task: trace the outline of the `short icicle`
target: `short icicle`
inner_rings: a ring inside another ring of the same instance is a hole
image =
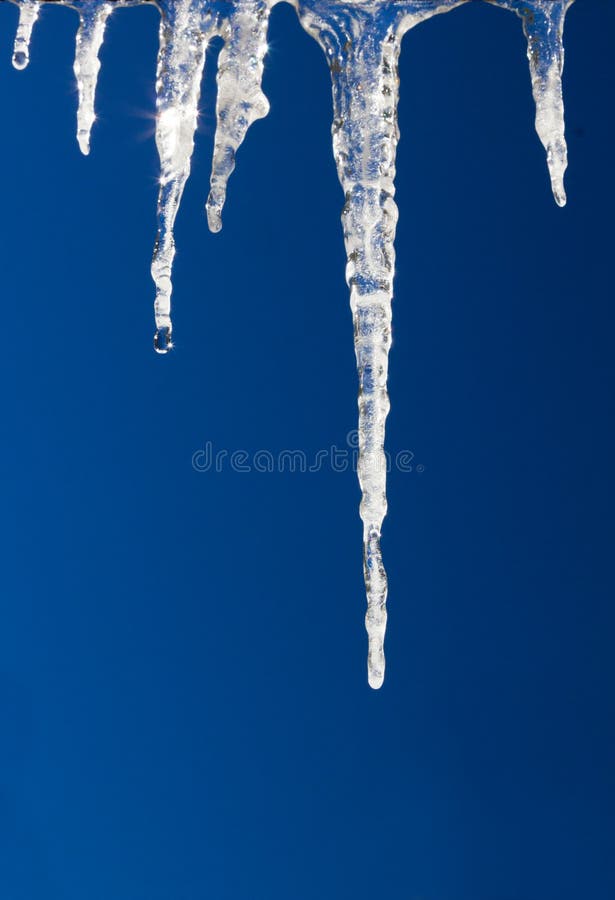
[[[80,149],[84,155],[89,155],[91,130],[95,119],[95,94],[100,67],[99,54],[103,41],[107,20],[113,9],[112,3],[95,0],[83,0],[75,6],[79,13],[80,22],[76,38],[74,69],[78,90],[77,137]]]
[[[269,5],[261,0],[236,0],[232,13],[225,24],[223,34],[225,43],[219,55],[217,82],[217,124],[212,164],[211,188],[206,207],[209,227],[212,232],[218,232],[222,226],[221,216],[226,196],[227,182],[235,167],[236,152],[244,140],[249,128],[253,122],[266,116],[269,110],[269,103],[261,88],[264,58],[267,51],[267,30],[269,18]]]
[[[198,105],[207,44],[219,28],[216,15],[207,9],[211,4],[196,0],[168,0],[161,8],[160,45],[156,81],[157,103],[156,141],[161,168],[158,202],[158,229],[151,270],[156,289],[154,346],[157,352],[165,353],[172,348],[172,324],[171,319],[172,269],[175,252],[173,229],[184,188],[189,175],[198,117]]]
[[[538,3],[534,0],[523,14],[524,28],[528,42],[528,53],[533,93],[536,105],[535,128],[546,151],[553,194],[558,206],[564,206],[566,202],[564,183],[564,173],[567,167],[567,153],[562,86],[562,76],[564,60],[563,33],[565,13],[573,0],[549,1]]]
[[[29,62],[29,52],[31,37],[34,25],[40,13],[40,2],[37,0],[22,0],[19,4],[19,19],[17,31],[15,39],[12,61],[14,67],[19,70],[25,69]]]
[[[497,5],[513,10],[521,17],[528,44],[528,56],[533,94],[536,106],[535,128],[546,151],[553,195],[560,208],[566,204],[566,195],[564,185],[564,174],[567,167],[567,147],[565,137],[564,107],[562,88],[562,74],[564,61],[563,32],[565,15],[574,0],[495,0]]]

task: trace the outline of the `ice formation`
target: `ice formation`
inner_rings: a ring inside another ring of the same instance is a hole
[[[384,682],[387,581],[380,548],[381,529],[386,510],[385,421],[390,407],[387,391],[388,353],[391,341],[391,307],[394,267],[394,238],[398,212],[394,200],[395,159],[397,140],[398,58],[402,36],[421,21],[463,5],[472,0],[294,0],[300,23],[322,46],[331,72],[333,99],[333,151],[345,199],[342,215],[359,384],[359,478],[362,494],[360,510],[364,531],[364,572],[367,595],[368,683],[376,689]],[[161,160],[157,235],[151,268],[156,290],[154,349],[165,354],[172,346],[171,298],[175,219],[189,173],[198,116],[199,93],[208,42],[218,35],[223,41],[217,76],[217,121],[207,213],[210,230],[220,230],[228,180],[235,166],[236,153],[253,121],[268,114],[268,103],[261,86],[270,9],[280,0],[158,0],[161,21],[156,86],[156,143]],[[574,0],[484,0],[516,13],[522,20],[527,40],[532,89],[536,105],[536,130],[545,148],[554,197],[560,206],[567,202],[562,178],[567,164],[562,93],[564,15]],[[78,89],[77,138],[82,152],[88,154],[95,115],[95,95],[106,22],[114,8],[150,0],[41,0],[73,7],[79,16],[74,68]],[[20,70],[28,64],[30,39],[41,5],[37,0],[11,0],[20,8],[13,63]]]

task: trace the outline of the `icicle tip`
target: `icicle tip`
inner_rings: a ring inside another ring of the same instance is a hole
[[[561,209],[567,204],[567,199],[566,194],[563,188],[559,191],[554,188],[554,197],[557,204]]]
[[[222,204],[214,199],[210,193],[206,203],[206,212],[209,230],[213,233],[217,233],[221,231],[222,227]]]
[[[387,622],[387,611],[386,607],[387,591],[387,579],[381,556],[379,529],[367,528],[368,535],[364,549],[364,573],[368,605],[365,618],[365,625],[368,637],[368,683],[372,689],[379,689],[383,684],[385,673],[385,664],[384,645]]]
[[[366,617],[366,629],[368,633],[369,643],[367,666],[368,674],[368,681],[369,685],[372,689],[377,690],[381,688],[384,682],[385,670],[384,641],[386,626],[386,611],[383,616],[374,615],[372,611],[368,610]]]
[[[90,153],[90,136],[89,132],[78,132],[77,139],[81,153],[85,156],[88,156]]]
[[[372,669],[368,666],[368,682],[370,687],[374,690],[379,690],[382,686],[384,682],[384,672]]]
[[[19,4],[19,19],[17,31],[14,44],[14,50],[12,60],[14,68],[18,70],[22,70],[26,68],[29,62],[29,50],[32,33],[34,25],[38,18],[40,10],[40,3],[36,0],[22,0]]]
[[[564,177],[567,166],[567,150],[565,141],[562,137],[560,140],[546,143],[547,155],[547,160],[553,196],[558,206],[561,207],[565,206],[567,199],[564,184]]]
[[[552,176],[551,187],[556,204],[561,208],[565,206],[567,202],[567,197],[562,177],[558,177]]]

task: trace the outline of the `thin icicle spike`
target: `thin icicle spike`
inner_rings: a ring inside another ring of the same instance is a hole
[[[398,39],[393,28],[382,19],[361,11],[350,15],[338,15],[333,22],[308,13],[306,21],[326,52],[332,74],[334,112],[333,145],[338,174],[346,198],[342,218],[348,263],[346,270],[354,326],[355,348],[359,381],[359,450],[358,475],[362,493],[360,513],[363,524],[364,572],[367,595],[368,681],[372,688],[380,688],[385,674],[384,641],[386,623],[387,580],[380,548],[381,525],[386,514],[386,460],[384,450],[385,421],[390,407],[387,391],[388,354],[391,341],[391,306],[394,259],[393,239],[398,215],[394,200],[395,151],[398,137],[396,116]]]
[[[113,9],[113,4],[96,0],[84,0],[78,6],[80,21],[76,39],[74,70],[78,91],[77,138],[82,153],[87,156],[90,151],[90,135],[95,118],[95,97],[98,75],[100,68],[99,53],[102,46],[107,20]]]
[[[466,4],[469,0],[287,0],[296,8],[301,24],[324,50],[331,74],[333,101],[333,151],[344,198],[342,216],[358,378],[360,516],[363,524],[363,560],[367,599],[368,681],[372,688],[382,687],[385,670],[384,644],[387,621],[387,579],[380,546],[383,522],[387,512],[385,426],[390,407],[387,386],[395,257],[394,242],[398,213],[394,198],[395,161],[397,144],[398,61],[402,36],[422,21]],[[205,208],[210,230],[216,232],[221,228],[228,181],[235,167],[236,155],[252,123],[266,115],[270,106],[261,88],[270,10],[281,0],[155,0],[161,16],[156,83],[156,143],[160,159],[157,228],[151,271],[155,286],[155,350],[162,354],[174,347],[171,317],[172,272],[175,255],[174,226],[191,165],[198,115],[199,95],[208,44],[217,35],[225,42],[218,59],[216,125],[209,194]],[[554,197],[560,206],[565,204],[564,175],[567,166],[562,89],[564,17],[573,0],[485,0],[519,15],[527,38],[532,89],[536,105],[536,131],[545,146]],[[79,93],[78,140],[84,154],[89,152],[100,51],[109,14],[114,7],[138,5],[146,0],[59,0],[80,14],[74,67]],[[13,63],[18,69],[27,65],[30,36],[39,11],[39,0],[12,0],[20,9]]]
[[[157,116],[156,139],[161,169],[158,203],[158,229],[151,270],[156,287],[155,314],[156,331],[153,345],[158,353],[165,353],[172,348],[171,297],[172,291],[172,269],[175,252],[173,228],[184,188],[189,175],[198,117],[198,104],[207,44],[217,32],[219,25],[215,13],[208,10],[209,5],[195,0],[180,0],[175,4],[168,3],[162,10],[156,89],[157,95]]]
[[[14,67],[19,70],[25,69],[29,62],[29,53],[31,37],[34,25],[40,13],[40,3],[36,0],[23,0],[19,5],[19,19],[17,31],[15,39],[12,61]]]
[[[267,30],[269,18],[269,8],[263,0],[237,0],[223,33],[225,44],[219,55],[217,82],[217,124],[212,165],[211,188],[206,207],[209,227],[212,232],[218,232],[222,226],[221,216],[226,196],[227,182],[235,167],[236,152],[243,141],[251,124],[258,119],[265,117],[269,110],[269,103],[261,88],[264,58],[267,51]]]

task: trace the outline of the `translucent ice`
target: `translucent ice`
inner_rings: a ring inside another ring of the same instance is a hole
[[[221,212],[225,201],[227,182],[235,166],[236,152],[243,141],[251,124],[256,120],[267,115],[270,106],[261,88],[264,58],[267,50],[267,31],[269,16],[269,6],[261,0],[237,0],[233,10],[223,29],[224,45],[219,55],[217,83],[217,123],[211,177],[211,188],[207,203],[208,225],[215,233],[222,228]]]
[[[156,330],[154,345],[158,353],[166,353],[172,346],[171,300],[172,286],[171,278],[175,247],[173,228],[186,182],[189,175],[197,123],[200,86],[205,60],[207,42],[216,32],[216,16],[197,0],[180,0],[163,6],[160,30],[160,46],[157,69],[156,92],[157,123],[156,138],[161,168],[158,204],[158,229],[152,264],[152,275],[156,288],[155,313]]]
[[[564,108],[562,90],[562,74],[564,61],[563,32],[565,15],[573,0],[533,0],[529,2],[522,0],[492,0],[498,5],[516,12],[522,19],[528,46],[527,54],[529,62],[533,94],[536,105],[535,128],[546,151],[553,194],[559,206],[565,206],[566,196],[563,180],[567,162],[567,149],[564,132]]]
[[[95,119],[94,102],[100,64],[98,56],[102,45],[107,20],[113,9],[113,4],[109,2],[100,3],[96,0],[83,0],[75,5],[79,12],[80,23],[77,31],[74,68],[78,91],[77,138],[80,148],[84,155],[89,155],[91,130]]]
[[[395,157],[397,142],[398,57],[403,34],[422,21],[462,5],[469,0],[293,0],[301,23],[323,48],[331,72],[333,99],[333,150],[344,198],[342,217],[359,384],[359,478],[362,494],[364,576],[367,594],[368,678],[371,687],[380,688],[384,675],[387,581],[380,548],[381,530],[387,507],[386,494],[385,423],[389,410],[387,379],[395,255],[394,240],[398,212],[394,200]],[[218,61],[217,120],[207,212],[210,230],[219,231],[229,178],[235,166],[237,152],[252,122],[266,115],[269,107],[261,87],[270,9],[280,0],[157,0],[161,16],[156,88],[156,143],[160,159],[157,236],[151,267],[156,289],[154,349],[163,354],[173,347],[171,314],[172,270],[175,253],[174,225],[190,170],[198,117],[199,94],[208,43],[218,35],[224,42]],[[565,13],[574,0],[486,0],[520,15],[527,40],[532,88],[536,106],[536,130],[546,150],[553,192],[559,206],[566,202],[563,178],[567,163],[562,92],[563,47],[562,40]],[[95,113],[95,93],[106,23],[113,8],[147,0],[68,0],[79,16],[74,69],[79,93],[77,137],[82,151],[88,154]],[[18,69],[27,66],[30,36],[41,5],[35,0],[11,0],[20,8],[13,62]]]

